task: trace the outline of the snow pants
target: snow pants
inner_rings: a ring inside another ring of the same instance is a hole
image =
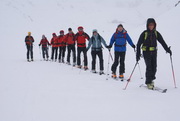
[[[31,57],[32,60],[33,58],[33,46],[31,45],[26,45],[27,49],[27,59],[29,59],[29,54]]]
[[[59,47],[59,60],[64,59],[65,56],[66,46],[63,46]]]
[[[126,52],[116,52],[115,50],[115,55],[114,62],[111,68],[111,71],[115,74],[116,74],[116,70],[119,63],[119,58],[120,60],[120,65],[119,70],[119,74],[121,74],[125,73],[125,58]]]
[[[52,47],[52,53],[51,58],[53,61],[54,58],[54,54],[55,56],[55,61],[57,59],[58,51],[58,47]]]
[[[67,48],[68,48],[67,61],[68,62],[70,62],[71,51],[72,51],[73,59],[73,63],[77,62],[76,61],[76,56],[75,45],[68,45]]]
[[[103,58],[102,50],[98,51],[91,51],[92,59],[92,70],[95,70],[96,66],[96,56],[100,57],[99,58],[100,70],[104,71],[102,70],[104,70],[104,65],[103,67],[104,63]]]
[[[146,66],[146,82],[144,83],[149,84],[154,80],[155,78],[156,80],[155,74],[156,76],[157,66],[157,51],[149,52],[144,51],[143,54]]]
[[[80,66],[81,64],[81,52],[83,52],[84,58],[84,66],[87,66],[88,62],[87,60],[87,56],[86,47],[78,47],[77,50],[77,65]]]
[[[46,55],[47,60],[49,57],[48,52],[48,48],[46,47],[42,47],[42,54],[44,60]]]

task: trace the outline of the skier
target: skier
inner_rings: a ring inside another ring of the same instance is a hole
[[[76,57],[75,42],[75,35],[70,27],[68,30],[68,32],[65,36],[65,40],[67,43],[68,52],[67,57],[67,64],[70,65],[70,60],[71,50],[73,54],[73,66],[77,65],[76,64]]]
[[[33,59],[33,45],[34,39],[31,35],[31,32],[28,32],[28,34],[25,38],[25,41],[27,49],[27,61],[30,62],[29,58],[29,54],[31,57],[31,61],[35,61]]]
[[[81,52],[83,52],[84,58],[84,69],[87,70],[88,69],[87,65],[88,65],[87,57],[86,46],[86,40],[89,40],[90,38],[88,34],[83,31],[83,27],[81,26],[79,27],[78,28],[78,32],[75,36],[75,40],[77,41],[77,67],[79,68],[83,67],[81,65],[81,57],[80,59]]]
[[[59,52],[59,63],[62,63],[60,62],[64,63],[64,60],[66,48],[66,43],[64,37],[65,39],[64,32],[62,29],[60,32],[60,36],[59,34],[58,38]]]
[[[51,60],[53,61],[54,59],[54,54],[55,56],[55,63],[57,61],[58,49],[58,39],[56,34],[54,33],[51,35],[53,36],[51,40],[52,50]]]
[[[147,29],[141,34],[137,44],[137,48],[136,61],[138,62],[140,59],[141,53],[141,49],[139,48],[142,48],[144,60],[145,60],[146,68],[146,84],[148,89],[152,89],[154,88],[154,84],[153,80],[157,79],[156,78],[155,74],[156,76],[157,60],[157,41],[161,44],[168,54],[169,52],[171,56],[172,54],[172,53],[170,49],[165,42],[161,34],[157,31],[156,30],[156,23],[154,19],[153,18],[149,18],[147,21],[147,26],[146,24]]]
[[[48,51],[48,45],[50,45],[50,44],[44,34],[43,36],[42,34],[42,38],[39,45],[40,47],[42,44],[42,50],[43,58],[44,60],[48,61],[49,56]],[[46,55],[46,59],[45,60],[45,55]]]
[[[87,49],[87,52],[91,46],[92,63],[92,73],[96,73],[96,68],[95,70],[96,64],[96,56],[100,57],[99,58],[100,66],[100,70],[99,74],[101,75],[104,74],[104,66],[103,57],[102,48],[103,48],[101,44],[102,42],[104,46],[107,47],[107,45],[104,39],[101,37],[96,29],[94,29],[93,32],[93,34],[89,41]]]
[[[110,41],[110,46],[109,44],[108,48],[111,48],[114,43],[115,57],[114,62],[111,68],[112,72],[112,76],[113,78],[117,78],[116,74],[116,70],[119,63],[119,59],[120,57],[120,62],[119,75],[120,73],[119,78],[124,79],[125,67],[125,63],[126,47],[126,42],[128,42],[132,47],[133,48],[135,49],[135,46],[132,41],[129,35],[125,29],[124,29],[122,24],[119,24],[117,28],[115,33],[113,35]]]

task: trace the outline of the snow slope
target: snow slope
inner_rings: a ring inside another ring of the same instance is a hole
[[[140,84],[144,83],[144,79],[140,79],[140,74],[137,68],[126,91],[122,90],[127,82],[121,82],[110,79],[106,80],[106,76],[100,76],[95,74],[91,74],[89,71],[85,72],[67,65],[53,62],[46,62],[40,61],[38,44],[43,33],[50,39],[53,32],[58,33],[61,28],[67,32],[67,27],[72,27],[75,32],[77,27],[80,25],[84,26],[86,32],[90,35],[93,28],[97,28],[108,44],[110,38],[118,23],[123,23],[125,27],[136,44],[140,34],[145,28],[146,19],[153,16],[157,22],[157,30],[162,34],[168,45],[172,45],[173,56],[177,85],[179,87],[180,72],[179,65],[180,60],[179,55],[179,41],[180,35],[178,32],[180,18],[179,14],[180,6],[174,7],[178,0],[154,0],[150,1],[144,0],[125,0],[127,1],[115,0],[111,1],[105,0],[93,0],[89,1],[81,0],[54,0],[48,1],[38,0],[0,0],[0,35],[1,39],[0,56],[0,74],[0,121],[77,121],[118,121],[122,120],[129,121],[179,121],[180,117],[178,116],[180,109],[180,92],[179,88],[174,89],[171,71],[169,56],[159,44],[158,49],[158,68],[156,85],[168,89],[168,93],[164,94],[139,88]],[[26,53],[26,49],[24,45],[24,38],[30,30],[36,41],[34,47],[35,62],[31,63],[27,63],[25,57]],[[128,44],[128,50],[126,56],[126,78],[128,78],[135,63],[135,54]],[[105,72],[107,71],[108,50],[104,50]],[[141,69],[144,77],[145,67],[143,59],[140,62]],[[89,68],[91,68],[91,59],[90,52],[88,52]]]

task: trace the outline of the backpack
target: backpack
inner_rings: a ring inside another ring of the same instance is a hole
[[[148,36],[148,32],[147,31],[143,34],[146,34],[144,36],[144,40],[146,40]],[[155,33],[156,38],[158,38],[158,35],[156,30],[154,31]]]
[[[121,34],[123,34],[123,38],[127,39],[126,38],[127,32],[126,30],[122,30],[125,31]],[[118,30],[117,29],[114,35],[115,40],[116,39],[118,34]]]

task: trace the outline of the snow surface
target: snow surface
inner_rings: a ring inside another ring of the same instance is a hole
[[[115,81],[111,79],[106,80],[106,75],[101,76],[80,70],[67,65],[53,62],[48,62],[40,61],[38,44],[43,33],[50,41],[52,32],[59,33],[59,30],[64,29],[66,33],[68,27],[72,27],[75,33],[77,31],[77,27],[82,25],[90,36],[92,29],[97,28],[99,32],[105,39],[107,43],[115,30],[118,24],[122,23],[127,30],[136,45],[139,36],[146,26],[146,21],[148,17],[155,17],[157,24],[157,29],[163,36],[168,45],[172,46],[174,66],[177,84],[179,88],[180,73],[179,42],[180,35],[179,33],[180,23],[180,6],[174,7],[178,0],[110,0],[52,0],[48,1],[40,0],[0,0],[0,36],[1,40],[0,55],[0,121],[122,121],[180,121],[180,116],[178,116],[180,111],[180,90],[174,88],[169,56],[159,44],[158,49],[158,68],[157,77],[155,84],[162,88],[167,88],[168,92],[164,94],[139,88],[140,84],[144,83],[144,79],[140,79],[140,74],[137,67],[127,90],[122,90],[125,86],[126,82]],[[35,39],[34,48],[34,54],[35,62],[30,63],[26,62],[26,51],[24,39],[28,31],[31,31]],[[126,57],[126,72],[125,77],[128,78],[132,70],[135,63],[135,55],[132,48],[128,45]],[[105,72],[107,72],[108,51],[104,49]],[[140,65],[144,78],[145,68],[144,61],[141,58]],[[89,68],[91,68],[91,56],[89,51],[88,54]],[[113,64],[111,60],[110,65]]]

